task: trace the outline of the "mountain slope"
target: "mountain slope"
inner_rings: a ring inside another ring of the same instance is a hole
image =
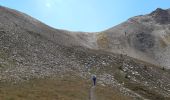
[[[0,7],[0,77],[0,92],[5,91],[0,97],[0,99],[11,99],[9,98],[4,98],[8,95],[12,96],[14,100],[32,97],[24,93],[35,94],[32,98],[37,99],[35,96],[45,96],[42,91],[48,94],[52,92],[48,99],[56,99],[58,95],[65,100],[75,99],[79,100],[82,96],[86,98],[88,94],[84,92],[87,88],[80,89],[80,86],[74,85],[80,82],[84,85],[89,88],[91,76],[96,73],[98,85],[96,88],[100,88],[96,92],[97,98],[105,100],[115,99],[116,100],[120,100],[125,98],[129,99],[138,100],[148,99],[153,100],[169,100],[170,96],[170,74],[169,70],[143,61],[145,57],[150,60],[147,62],[156,61],[151,58],[152,54],[150,50],[153,50],[152,36],[142,33],[136,36],[141,39],[140,36],[145,36],[144,40],[147,44],[145,48],[141,47],[143,44],[136,45],[131,47],[125,45],[129,45],[123,37],[123,33],[113,33],[121,31],[120,26],[124,25],[124,24],[117,26],[112,29],[107,30],[99,34],[95,33],[71,32],[63,30],[54,29],[38,21],[23,13],[4,7]],[[80,96],[74,96],[77,94],[70,94],[67,92],[73,88],[67,87],[69,82],[73,82],[74,87],[81,91],[84,94]],[[120,54],[117,54],[120,49],[113,49],[121,41],[121,49],[124,45],[124,51],[128,53],[128,56]],[[40,85],[43,87],[37,87],[34,92],[29,89],[34,87],[34,83],[36,86]],[[101,91],[105,91],[109,94],[101,96]],[[139,41],[135,39],[136,42],[130,41],[130,37],[127,41],[134,43],[138,43]],[[23,90],[15,94],[12,90]],[[130,55],[131,49],[134,49],[134,54]],[[47,82],[48,86],[40,83],[42,82]],[[67,88],[63,93],[60,89]],[[111,95],[116,92],[118,97]],[[45,87],[52,89],[50,90],[44,90]],[[52,85],[56,82],[61,84]],[[38,95],[36,91],[40,91],[39,95]],[[127,33],[128,37],[132,36]],[[145,55],[140,58],[141,54]],[[138,60],[132,57],[134,57],[139,58]],[[66,80],[64,76],[68,76]],[[59,86],[63,84],[63,88]],[[136,24],[133,28],[132,29],[136,28]],[[68,83],[63,81],[64,80],[68,81]],[[151,54],[148,56],[145,54]],[[28,88],[28,91],[24,90]],[[146,29],[145,31],[150,31]]]
[[[7,31],[10,31],[14,33],[18,33],[19,32],[23,34],[30,33],[31,35],[31,32],[36,33],[38,35],[42,36],[42,37],[54,42],[58,44],[69,46],[79,46],[84,44],[89,41],[84,41],[83,40],[83,39],[78,32],[73,34],[72,32],[61,30],[54,29],[48,26],[33,18],[23,13],[7,8],[5,8],[1,6],[0,9],[1,15],[0,15],[1,29],[7,29]],[[81,35],[83,35],[87,37],[89,36],[89,33],[81,33]],[[79,41],[78,40],[82,40],[83,42]],[[67,41],[66,43],[62,41]],[[91,33],[90,37],[92,35]]]
[[[169,39],[170,33],[170,11],[169,9],[165,10],[159,8],[149,14],[138,16],[131,18],[125,22],[107,30],[99,33],[97,36],[97,41],[99,48],[111,52],[124,54],[153,64],[164,66],[168,68],[169,68],[170,64],[169,60],[170,58],[170,53],[169,55],[170,47],[170,43]]]

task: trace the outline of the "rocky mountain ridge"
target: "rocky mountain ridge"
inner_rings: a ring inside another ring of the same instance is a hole
[[[169,26],[170,18],[170,11],[169,9],[165,10],[159,8],[149,14],[137,16],[129,19],[127,21],[105,31],[99,33],[97,39],[98,47],[106,51],[123,54],[142,60],[150,63],[162,66],[169,68],[170,64],[169,60],[170,58],[169,52],[170,48],[169,49],[170,24]]]

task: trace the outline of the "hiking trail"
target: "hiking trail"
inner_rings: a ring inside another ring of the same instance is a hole
[[[95,86],[92,86],[90,89],[90,93],[89,100],[96,100],[95,93]]]

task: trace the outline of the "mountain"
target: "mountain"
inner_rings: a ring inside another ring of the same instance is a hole
[[[114,27],[99,33],[97,37],[98,48],[111,52],[123,54],[142,60],[150,63],[162,66],[169,68],[170,64],[169,60],[170,58],[170,53],[169,55],[170,47],[170,43],[169,39],[170,35],[170,9],[164,10],[160,8],[159,8],[149,14],[137,16],[129,19],[127,21],[120,24]]]
[[[160,38],[161,31],[165,31],[168,32],[168,17],[165,22],[163,17],[168,16],[169,10],[158,9],[150,14],[136,17],[130,19],[126,22],[105,31],[96,33],[76,32],[72,32],[64,30],[54,29],[27,15],[18,11],[1,6],[0,9],[0,100],[51,100],[55,99],[60,100],[85,100],[89,99],[89,90],[93,90],[97,100],[142,100],[146,99],[153,100],[170,100],[170,70],[161,65],[167,65],[168,57],[168,38],[167,36]],[[91,89],[91,77],[94,73],[97,77],[97,85],[95,90]],[[160,58],[164,53],[165,57]],[[159,58],[160,60],[158,65]]]

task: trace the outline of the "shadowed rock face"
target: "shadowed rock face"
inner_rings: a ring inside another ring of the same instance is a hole
[[[164,24],[170,24],[170,14],[168,10],[164,10],[160,8],[158,8],[150,14],[154,19],[157,23]]]
[[[139,33],[135,35],[134,42],[134,47],[139,50],[145,52],[147,50],[149,50],[153,48],[154,46],[155,41],[154,40],[154,36],[150,35],[152,34],[147,34],[143,32],[141,33]]]

